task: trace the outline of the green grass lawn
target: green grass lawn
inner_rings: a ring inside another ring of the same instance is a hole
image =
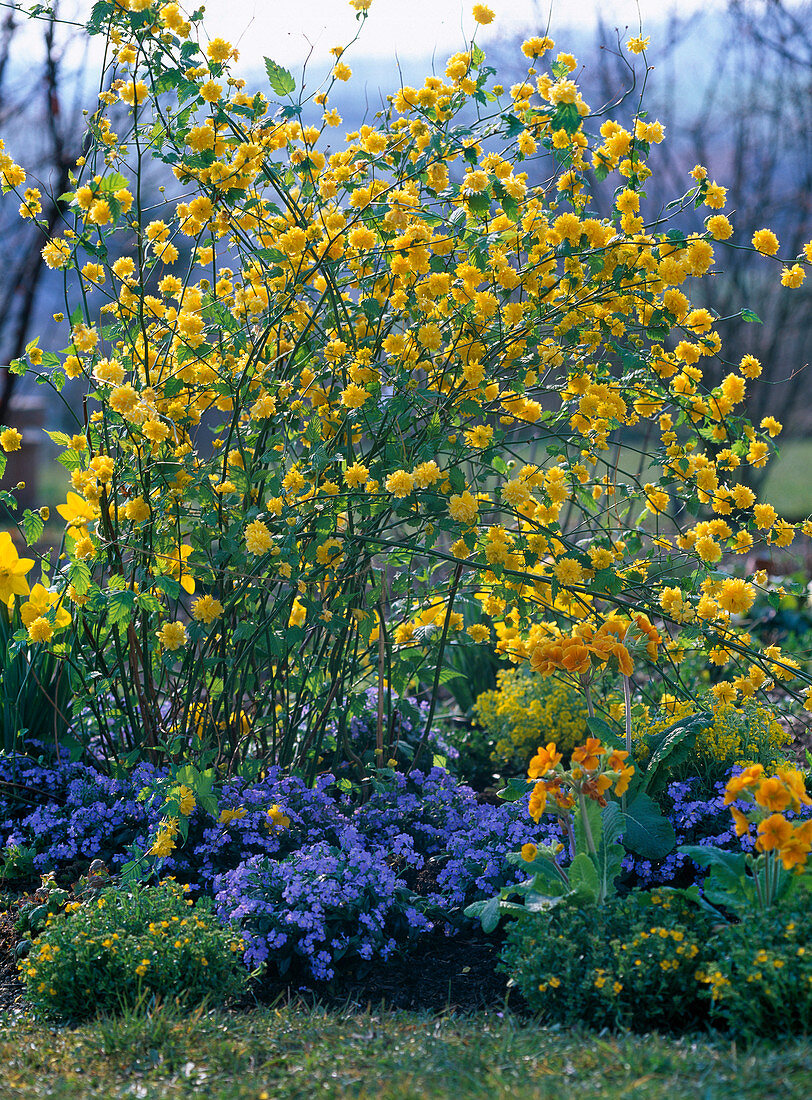
[[[781,447],[780,454],[767,468],[767,476],[760,497],[772,503],[780,515],[796,520],[809,516],[812,511],[812,441],[796,439],[788,442]]]
[[[50,1028],[19,1019],[0,1019],[0,1096],[35,1098],[213,1098],[225,1100],[328,1097],[454,1099],[512,1097],[557,1100],[582,1096],[676,1100],[791,1100],[812,1095],[812,1043],[802,1040],[744,1051],[722,1040],[668,1039],[657,1036],[600,1036],[544,1029],[509,1014],[485,1013],[467,1017],[422,1015],[369,1009],[338,1011],[283,1006],[244,1013],[200,1012],[187,1018],[167,1009],[71,1029]]]

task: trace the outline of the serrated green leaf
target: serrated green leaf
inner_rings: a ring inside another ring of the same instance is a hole
[[[114,6],[105,0],[99,0],[94,5],[89,19],[86,28],[90,35],[96,34],[100,32],[107,19],[113,14]]]
[[[26,509],[23,514],[22,521],[23,528],[28,545],[31,546],[35,544],[42,534],[44,527],[44,522],[39,513],[32,512],[30,509]]]
[[[264,59],[266,71],[272,90],[278,95],[289,95],[296,89],[296,84],[295,80],[290,72],[269,58],[265,57]]]
[[[743,309],[740,314],[741,318],[744,322],[761,324],[763,323],[760,317],[753,311],[749,309]]]
[[[78,451],[72,450],[67,450],[57,457],[57,461],[64,467],[71,472],[81,468],[84,463]]]
[[[99,184],[99,192],[114,192],[128,186],[128,182],[126,178],[119,173],[115,173],[102,179]]]
[[[77,595],[81,597],[87,593],[90,587],[91,579],[91,574],[89,568],[84,562],[76,561],[71,564],[68,574],[71,583]]]
[[[67,434],[62,432],[45,430],[45,434],[47,434],[52,441],[62,446],[67,447],[71,446],[71,439]]]
[[[109,624],[115,624],[129,621],[132,615],[133,606],[135,601],[135,593],[130,590],[127,591],[115,592],[108,597],[107,608],[107,619]]]

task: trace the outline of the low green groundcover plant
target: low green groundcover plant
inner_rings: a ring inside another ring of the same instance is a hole
[[[682,896],[665,892],[633,892],[624,898],[609,897],[603,905],[584,908],[562,903],[546,913],[527,913],[509,926],[501,967],[509,973],[528,1003],[544,1022],[593,1027],[629,1028],[642,1031],[661,1030],[683,1031],[689,1021],[700,1021],[706,1016],[708,996],[705,985],[696,979],[696,971],[704,959],[704,945],[710,933],[711,919]]]
[[[745,936],[741,925],[727,925],[716,933],[708,946],[708,960],[700,976],[710,989],[710,1012],[712,1023],[725,1025],[735,1037],[750,1040],[791,1035],[808,1035],[812,1030],[812,894],[807,890],[795,895],[791,903],[779,909],[755,914],[748,922]]]
[[[209,999],[221,1002],[238,993],[247,982],[247,973],[241,964],[241,941],[229,930],[218,923],[208,898],[193,904],[181,885],[171,881],[125,893],[110,887],[88,902],[68,904],[64,913],[52,917],[20,966],[28,999],[38,1014],[75,1021],[102,1012],[116,1012],[153,999],[178,1000],[190,1006]]]
[[[510,925],[501,963],[532,1008],[546,1023],[683,1032],[711,1026],[725,1030],[732,1039],[744,1042],[808,1034],[812,1026],[812,892],[803,891],[793,896],[792,904],[749,915],[740,923],[724,923],[697,909],[686,896],[666,890],[611,898],[601,907],[581,908],[563,903],[544,914],[528,913]]]

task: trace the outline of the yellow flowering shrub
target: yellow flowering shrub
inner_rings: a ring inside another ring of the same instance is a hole
[[[473,709],[477,722],[496,741],[490,758],[505,771],[522,772],[539,744],[555,741],[562,753],[567,756],[576,745],[582,743],[588,734],[586,705],[582,693],[571,683],[562,679],[542,677],[522,667],[498,671],[497,688],[480,694]]]
[[[777,679],[810,681],[789,659],[741,640],[735,616],[762,580],[731,586],[710,566],[759,546],[790,546],[796,531],[749,491],[743,477],[774,454],[778,421],[752,426],[739,412],[758,360],[748,355],[713,387],[702,364],[723,354],[715,316],[691,305],[692,285],[722,264],[725,238],[740,248],[722,187],[697,165],[670,212],[649,208],[645,193],[666,129],[640,112],[630,127],[592,112],[573,78],[578,62],[544,37],[523,44],[527,75],[506,90],[473,40],[419,87],[397,87],[380,113],[335,147],[333,93],[352,73],[342,55],[311,102],[292,74],[268,58],[266,90],[251,90],[230,71],[236,52],[223,38],[201,45],[202,10],[99,0],[88,28],[107,40],[98,108],[90,113],[87,150],[75,166],[58,237],[40,220],[22,168],[1,152],[2,183],[44,232],[43,262],[67,277],[64,351],[31,350],[11,368],[43,374],[58,392],[68,377],[83,389],[86,411],[70,434],[52,433],[73,483],[63,506],[65,560],[43,573],[76,624],[74,645],[61,646],[50,607],[30,638],[74,665],[98,728],[118,731],[109,752],[203,750],[229,770],[251,756],[318,770],[328,714],[337,715],[337,746],[345,745],[352,700],[376,685],[387,722],[390,693],[417,678],[438,688],[445,647],[463,643],[461,605],[477,601],[483,621],[463,644],[486,642],[495,630],[500,652],[544,675],[566,671],[586,688],[598,669],[632,670],[691,649],[712,650],[737,697],[751,697]],[[619,446],[629,428],[651,436],[659,479],[644,482]],[[809,265],[762,230],[752,245],[755,263]],[[141,180],[152,160],[169,166],[178,185],[145,206]],[[592,176],[616,185],[603,206],[591,191]],[[28,513],[22,523],[32,542],[37,524]],[[212,716],[201,738],[195,715]]]
[[[633,720],[632,733],[635,759],[644,764],[649,759],[651,742],[659,735],[679,721],[693,717],[705,710],[708,720],[700,725],[689,743],[689,750],[681,762],[673,761],[669,774],[674,780],[696,775],[709,789],[728,774],[733,766],[756,764],[770,769],[786,762],[782,751],[789,739],[787,731],[778,721],[772,708],[756,700],[749,700],[738,706],[717,700],[712,694],[695,702],[665,697],[658,708],[641,707]]]

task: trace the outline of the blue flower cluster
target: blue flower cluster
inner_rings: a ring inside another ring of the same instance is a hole
[[[693,791],[699,780],[674,781],[667,787],[667,798],[670,805],[667,815],[675,830],[677,846],[686,845],[714,846],[732,851],[753,851],[754,839],[752,835],[737,836],[729,805],[725,806],[725,786],[731,775],[740,772],[741,767],[732,768],[729,775],[715,784],[713,794],[708,798],[698,798]],[[633,878],[635,885],[646,886],[669,884],[688,885],[697,878],[697,867],[687,855],[676,851],[656,863],[629,854],[624,860],[623,867]],[[746,802],[734,802],[735,806],[743,811],[750,808]],[[802,816],[809,816],[809,808],[803,807]]]
[[[398,944],[439,924],[450,932],[465,905],[523,877],[520,870],[507,865],[506,854],[529,841],[540,843],[559,839],[555,824],[530,820],[525,802],[489,804],[443,769],[397,773],[378,781],[369,798],[359,804],[329,775],[321,775],[313,787],[272,767],[260,780],[230,779],[220,792],[218,821],[197,808],[191,816],[188,841],[165,861],[164,869],[215,896],[222,919],[239,923],[247,943],[246,962],[253,967],[270,960],[280,972],[295,957],[315,979],[330,976],[337,962],[386,955]],[[73,869],[100,857],[114,870],[128,859],[131,845],[146,847],[158,824],[161,807],[144,795],[163,773],[142,764],[127,778],[113,779],[86,765],[63,760],[56,764],[41,764],[22,757],[0,757],[0,845],[32,848],[37,871]]]
[[[280,976],[303,965],[314,980],[333,979],[338,962],[384,958],[418,934],[433,927],[380,851],[351,843],[340,849],[320,841],[279,862],[254,856],[218,880],[217,900],[220,917],[241,927],[248,967],[267,968]]]

